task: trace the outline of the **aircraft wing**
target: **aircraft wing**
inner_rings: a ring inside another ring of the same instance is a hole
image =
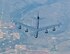
[[[25,24],[18,22],[15,23],[18,24],[22,26],[22,29],[24,27],[30,30],[32,30],[36,31],[37,29],[31,26],[29,26]]]
[[[58,27],[62,24],[60,23],[58,24],[52,25],[41,28],[38,29],[38,31],[40,31],[52,28],[57,27]]]

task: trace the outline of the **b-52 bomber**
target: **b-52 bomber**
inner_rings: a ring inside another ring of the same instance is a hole
[[[39,31],[41,31],[45,30],[46,35],[48,33],[49,33],[48,29],[54,28],[52,30],[53,32],[56,31],[56,27],[58,27],[62,24],[61,23],[53,25],[48,26],[41,28],[39,28],[39,24],[40,18],[39,13],[36,18],[37,19],[36,23],[37,22],[36,28],[35,28],[31,26],[29,26],[20,22],[16,22],[15,20],[15,25],[19,25],[16,27],[20,30],[22,30],[23,26],[24,27],[26,28],[25,32],[29,32],[29,30],[33,30],[35,33],[35,38],[38,38],[39,34]]]

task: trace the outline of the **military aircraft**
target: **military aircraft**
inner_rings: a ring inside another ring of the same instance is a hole
[[[48,33],[48,29],[54,28],[52,30],[52,31],[56,31],[56,27],[58,27],[62,24],[61,23],[53,25],[48,26],[41,28],[39,28],[39,24],[40,18],[39,13],[36,18],[37,19],[36,23],[37,21],[37,25],[36,28],[35,28],[31,26],[29,26],[20,22],[18,22],[14,21],[16,26],[18,29],[22,30],[23,27],[27,28],[25,30],[25,32],[29,32],[29,30],[31,30],[35,32],[35,37],[36,39],[39,35],[39,31],[47,30],[44,32],[47,33]]]

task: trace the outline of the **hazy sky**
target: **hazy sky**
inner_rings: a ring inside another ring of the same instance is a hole
[[[39,27],[42,28],[47,26],[54,25],[61,23],[61,26],[60,27],[56,27],[56,31],[54,32],[51,30],[54,28],[50,28],[49,31],[49,33],[47,34],[45,34],[45,30],[39,32],[39,36],[36,40],[36,38],[34,38],[35,33],[36,34],[34,30],[29,29],[30,31],[28,33],[24,33],[23,29],[24,31],[23,27],[22,30],[17,29],[17,25],[16,27],[13,31],[12,29],[12,32],[19,32],[20,34],[20,40],[21,41],[16,40],[14,43],[15,46],[15,44],[20,44],[19,41],[22,45],[24,42],[27,46],[31,44],[33,47],[35,44],[35,48],[41,46],[41,48],[45,48],[45,47],[49,49],[50,49],[52,48],[54,44],[52,41],[52,37],[55,37],[56,38],[56,42],[55,43],[57,46],[57,47],[59,50],[60,51],[64,54],[62,51],[63,50],[67,51],[69,50],[70,52],[70,42],[69,44],[70,40],[69,42],[70,36],[70,0],[0,0],[0,20],[6,21],[6,23],[10,23],[10,22],[14,23],[15,22],[22,22],[20,23],[25,24],[27,25],[35,28],[36,26],[37,21],[36,18],[38,13],[39,13],[41,20],[40,18],[40,23]],[[59,51],[57,54],[60,53]],[[2,13],[3,10],[3,15]],[[13,22],[11,21],[15,21]],[[7,31],[9,31],[8,29]],[[6,42],[5,40],[4,42]],[[18,43],[16,42],[18,41],[18,42]],[[19,26],[19,23],[18,24]]]

